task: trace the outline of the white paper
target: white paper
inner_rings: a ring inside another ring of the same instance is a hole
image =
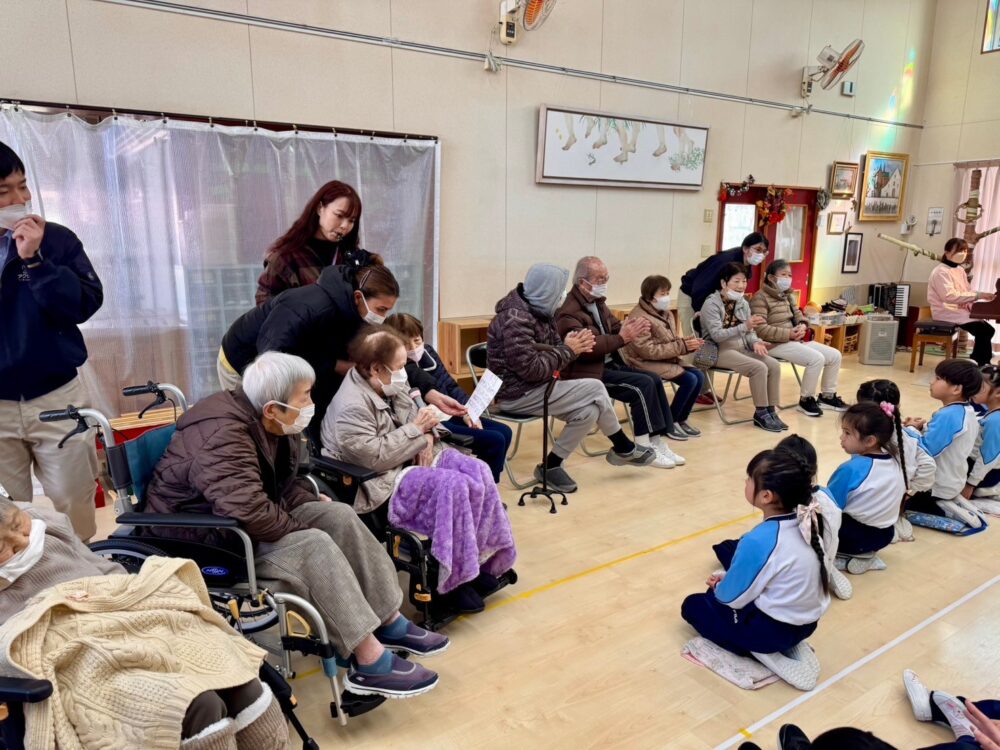
[[[476,387],[467,404],[468,415],[473,422],[477,422],[482,414],[493,401],[502,384],[502,380],[487,368],[483,373]]]

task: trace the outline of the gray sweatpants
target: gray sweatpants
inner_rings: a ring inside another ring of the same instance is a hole
[[[549,415],[565,422],[566,426],[555,441],[552,450],[558,456],[564,459],[570,455],[596,424],[604,435],[612,435],[621,429],[613,404],[602,381],[590,378],[574,380],[560,380],[556,382],[549,400]],[[517,399],[498,401],[501,410],[509,413],[539,416],[543,414],[543,398],[547,386],[543,385],[533,389]]]
[[[332,642],[343,657],[352,654],[357,645],[395,613],[402,603],[402,595],[394,565],[386,551],[364,525],[352,507],[340,502],[307,502],[291,512],[292,517],[312,528],[290,533],[277,542],[259,544],[256,559],[256,572],[269,588],[301,596],[309,601],[319,610]]]

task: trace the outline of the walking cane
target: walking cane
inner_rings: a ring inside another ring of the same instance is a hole
[[[550,396],[555,384],[560,376],[559,371],[555,370],[546,388],[543,398],[543,445],[542,468],[542,483],[533,487],[530,491],[522,493],[518,502],[518,506],[525,507],[525,498],[534,499],[542,495],[550,501],[550,513],[554,515],[557,511],[554,496],[562,496],[561,505],[568,505],[568,501],[565,493],[549,488],[547,482],[547,463],[549,432],[549,420],[548,409]]]

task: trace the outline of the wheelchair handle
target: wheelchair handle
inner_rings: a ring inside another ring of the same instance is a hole
[[[93,425],[99,429],[103,443],[108,447],[115,445],[114,432],[108,419],[102,412],[88,408],[77,408],[71,404],[62,410],[51,410],[43,412],[39,415],[39,420],[43,422],[52,422],[68,420],[75,420],[77,424],[63,439],[59,445],[60,449],[68,438],[76,434],[89,430]]]
[[[77,419],[77,410],[73,406],[69,406],[65,409],[61,410],[50,410],[41,412],[38,419],[43,422],[52,422],[73,419]]]
[[[182,412],[187,411],[188,405],[186,397],[182,390],[177,386],[169,383],[160,383],[150,380],[144,385],[127,386],[122,389],[123,396],[131,397],[146,394],[156,395],[156,401],[143,409],[140,413],[140,417],[150,408],[161,405],[167,401],[166,393],[171,394],[175,399],[178,407]]]

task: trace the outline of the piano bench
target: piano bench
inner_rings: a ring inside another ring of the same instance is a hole
[[[946,354],[950,351],[951,358],[957,357],[958,338],[957,334],[959,330],[956,325],[949,334],[940,330],[932,331],[921,331],[919,327],[915,329],[912,344],[909,372],[914,373],[916,364],[923,365],[924,351],[927,344],[938,344]]]

